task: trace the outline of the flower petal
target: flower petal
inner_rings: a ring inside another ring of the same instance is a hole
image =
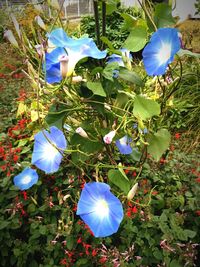
[[[47,71],[46,69],[46,80],[49,84],[58,83],[62,80],[62,77],[60,69],[60,63],[56,63],[58,64],[52,64],[48,69]]]
[[[118,230],[120,224],[123,218],[123,210],[122,205],[118,198],[117,198],[110,192],[110,188],[108,184],[97,182],[93,182],[91,183],[85,184],[84,188],[81,193],[81,196],[78,203],[77,211],[77,215],[79,215],[90,228],[96,237],[103,237],[108,236],[114,233]]]
[[[33,152],[32,157],[32,164],[36,165],[39,169],[43,170],[46,173],[51,173],[56,172],[59,168],[63,156],[61,151],[59,149],[65,150],[67,146],[67,143],[64,134],[59,129],[54,126],[53,125],[50,129],[50,134],[49,132],[45,130],[40,132],[35,135],[35,140]]]
[[[145,68],[149,76],[150,75],[160,75],[164,74],[168,65],[168,64],[172,62],[174,58],[174,55],[178,52],[181,47],[180,46],[180,40],[178,36],[178,32],[176,29],[170,28],[159,28],[158,31],[153,34],[151,38],[149,43],[144,49],[142,54]]]
[[[71,38],[67,36],[66,32],[61,28],[59,28],[54,30],[49,34],[47,34],[48,40],[57,47],[64,47],[66,43],[70,41],[71,39]]]
[[[124,67],[125,65],[123,60],[123,56],[125,58],[127,58],[127,60],[132,60],[132,54],[131,56],[130,51],[124,48],[120,49],[120,50],[122,54],[122,56],[117,54],[113,54],[110,56],[108,58],[107,62],[108,64],[113,62],[117,62],[119,65],[120,66]]]
[[[132,148],[129,143],[131,141],[130,137],[129,139],[127,135],[125,136],[120,139],[116,141],[116,145],[118,148],[121,154],[128,155],[126,154],[131,154],[132,152]]]
[[[28,167],[27,166],[21,173],[14,177],[14,182],[15,186],[19,187],[20,190],[24,190],[28,189],[33,185],[37,183],[38,179],[38,175],[36,171],[37,170],[32,169]]]

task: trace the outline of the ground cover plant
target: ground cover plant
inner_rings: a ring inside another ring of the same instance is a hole
[[[200,168],[197,156],[198,145],[188,137],[187,128],[193,124],[198,111],[194,102],[198,102],[199,55],[183,48],[179,31],[173,27],[176,23],[170,12],[170,6],[163,4],[142,3],[141,16],[123,15],[127,36],[125,40],[120,40],[121,46],[115,47],[106,32],[106,10],[111,14],[119,9],[117,1],[102,1],[94,2],[97,44],[88,36],[76,31],[73,37],[67,33],[68,24],[62,21],[61,7],[53,1],[49,2],[56,19],[49,21],[42,5],[38,4],[27,9],[36,8],[36,18],[32,18],[27,30],[12,14],[13,32],[7,30],[4,35],[14,46],[16,52],[26,59],[23,74],[29,79],[30,87],[28,91],[19,91],[16,103],[16,119],[10,121],[16,125],[5,127],[1,140],[0,156],[2,160],[0,185],[2,193],[0,197],[1,207],[0,218],[1,262],[2,266],[159,266],[198,266],[199,258],[199,229],[200,219],[199,196]],[[192,142],[193,151],[180,149],[185,140]],[[132,53],[142,50],[142,60],[134,60]],[[183,94],[188,86],[192,86],[194,98],[190,98],[190,93]],[[190,107],[184,103],[189,99],[191,103]],[[102,20],[97,19],[102,13]]]

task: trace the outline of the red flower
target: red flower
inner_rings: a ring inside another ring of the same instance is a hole
[[[124,171],[126,175],[128,174],[130,170],[126,169]]]
[[[67,262],[66,258],[62,259],[61,258],[60,264],[62,265],[66,265],[67,263]]]
[[[196,212],[197,216],[200,216],[200,210],[197,210]]]
[[[181,135],[180,133],[175,133],[175,139],[180,139]]]
[[[130,219],[131,215],[131,209],[127,209],[129,210],[126,212],[127,217],[129,217]]]
[[[200,178],[198,178],[194,180],[197,182],[200,183]]]
[[[133,214],[134,213],[137,213],[138,211],[136,206],[135,205],[132,209]]]
[[[97,251],[98,250],[94,249],[92,251],[92,255],[94,258],[97,254]]]
[[[82,238],[80,236],[77,241],[77,245],[78,244],[82,243]]]
[[[158,193],[158,191],[154,191],[153,190],[152,195],[157,195]]]
[[[27,192],[26,191],[22,191],[21,193],[23,196],[24,200],[27,200],[28,199]]]
[[[14,155],[13,157],[13,161],[16,163],[18,161],[19,157],[18,155]]]
[[[136,177],[137,175],[136,171],[135,170],[132,174],[133,177]]]
[[[166,159],[162,158],[160,160],[160,164],[164,164],[168,161]]]
[[[104,263],[108,260],[107,259],[106,257],[102,257],[99,261],[100,263]]]

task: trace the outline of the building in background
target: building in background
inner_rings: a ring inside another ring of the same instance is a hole
[[[196,0],[173,0],[172,13],[173,16],[179,16],[179,22],[183,22],[185,20],[189,18],[200,18],[200,16],[199,15],[195,15],[196,10],[195,6]]]
[[[54,1],[58,1],[60,5],[63,5],[64,13],[66,18],[77,17],[77,18],[83,15],[92,14],[93,14],[93,0],[51,0]],[[172,12],[173,16],[177,16],[181,17],[179,22],[181,22],[185,20],[189,17],[194,18],[200,18],[200,16],[199,15],[195,15],[196,10],[195,8],[195,4],[196,0],[172,0],[173,4],[172,5]],[[36,2],[40,2],[38,3],[44,2],[41,0],[0,0],[0,7],[3,6],[7,6],[9,7],[14,6],[19,8],[19,9],[23,7],[24,5],[31,2],[35,3]],[[126,7],[135,6],[140,6],[138,0],[121,0],[121,4]],[[168,0],[153,0],[153,2],[168,2]]]

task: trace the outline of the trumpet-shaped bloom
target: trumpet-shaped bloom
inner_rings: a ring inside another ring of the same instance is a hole
[[[37,170],[32,169],[28,167],[21,172],[21,173],[14,177],[14,185],[18,187],[20,190],[24,190],[28,189],[33,185],[37,183],[38,179],[38,175],[36,171]]]
[[[122,57],[121,55],[113,54],[112,55],[108,57],[107,63],[117,62],[119,65],[120,66],[124,67],[125,66],[124,64],[124,60],[130,61],[131,59],[132,61],[132,55],[131,57],[130,51],[124,48],[120,49],[121,53],[122,51]]]
[[[173,28],[160,28],[153,34],[150,40],[150,41],[144,49],[142,54],[143,56],[143,60],[145,68],[148,74],[149,75],[153,76],[154,75],[163,75],[166,71],[168,64],[172,62],[176,53],[178,52],[181,46],[180,41],[177,30]]]
[[[132,153],[132,147],[130,145],[131,138],[130,140],[127,135],[125,136],[120,139],[116,141],[116,145],[119,150],[121,154],[127,155]]]
[[[59,168],[61,161],[63,157],[63,150],[65,150],[67,146],[67,142],[63,133],[63,132],[53,125],[51,128],[50,126],[50,132],[44,130],[36,134],[34,137],[35,140],[34,145],[32,157],[32,164],[36,165],[39,169],[43,170],[46,174],[56,172]]]
[[[111,143],[116,134],[116,131],[114,130],[110,132],[103,137],[104,143],[108,144],[112,144]]]
[[[110,191],[110,186],[104,183],[98,182],[94,182],[90,183],[86,183],[81,193],[77,208],[77,213],[82,219],[89,227],[93,233],[95,237],[104,237],[109,236],[117,232],[120,224],[123,218],[123,210],[122,205],[118,198],[113,195]]]
[[[52,83],[61,81],[63,77],[68,77],[73,73],[75,66],[80,60],[86,57],[91,57],[97,59],[103,59],[106,55],[106,51],[100,51],[94,42],[91,38],[85,38],[75,39],[68,37],[66,33],[60,28],[51,32],[48,36],[48,40],[55,48],[50,53],[46,53],[46,60],[45,64],[46,74],[46,79],[48,83]]]

